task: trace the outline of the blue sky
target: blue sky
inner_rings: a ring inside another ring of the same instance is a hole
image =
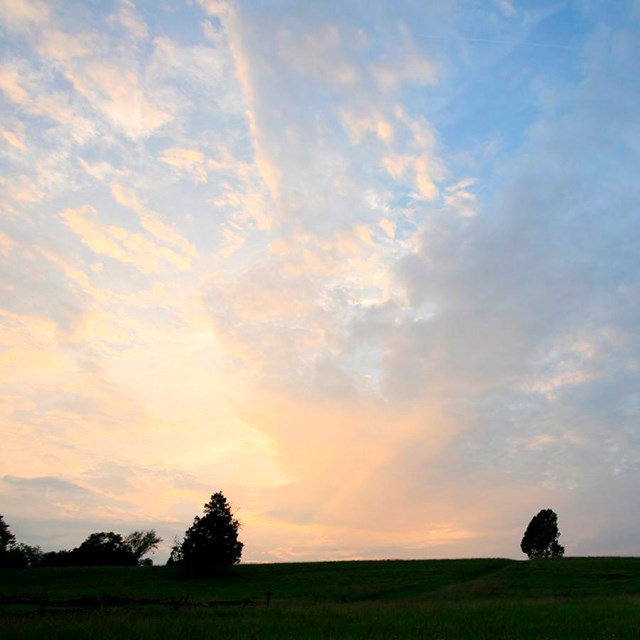
[[[638,424],[640,410],[638,209],[640,6],[637,2],[465,0],[422,2],[220,2],[212,0],[77,2],[2,0],[0,84],[0,430],[0,511],[21,540],[50,549],[74,547],[93,531],[156,528],[170,547],[214,491],[223,490],[238,512],[247,561],[398,557],[520,556],[519,541],[530,518],[542,508],[555,508],[568,554],[638,554],[638,519],[629,508],[640,482]]]

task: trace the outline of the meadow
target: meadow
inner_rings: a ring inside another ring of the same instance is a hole
[[[23,638],[56,639],[141,639],[162,637],[182,640],[266,638],[272,639],[321,638],[529,639],[611,639],[640,637],[640,558],[564,558],[527,561],[496,559],[389,561],[365,561],[234,566],[227,575],[211,578],[186,578],[170,567],[75,568],[8,570],[0,571],[0,592],[5,599],[0,620],[0,637],[4,640]],[[82,611],[57,607],[42,608],[32,604],[7,604],[7,599],[44,600],[65,600],[82,597],[97,597],[106,595],[137,600],[129,605]],[[175,607],[170,605],[188,597],[189,606]],[[266,602],[265,592],[273,593],[269,607]],[[140,600],[163,602],[143,605]]]

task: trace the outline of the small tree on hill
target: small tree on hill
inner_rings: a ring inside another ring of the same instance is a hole
[[[557,515],[552,509],[544,509],[534,516],[528,526],[521,541],[521,549],[530,559],[535,558],[562,557],[564,554],[564,547],[557,542],[560,535],[557,522]]]
[[[218,572],[240,561],[243,545],[238,539],[239,521],[233,517],[230,506],[223,494],[219,492],[212,495],[211,499],[204,507],[204,516],[195,518],[193,524],[186,532],[178,556],[183,567],[192,572],[208,574]]]
[[[162,540],[152,528],[151,530],[135,531],[125,537],[125,544],[126,542],[139,565],[143,563],[142,557],[148,553],[153,552],[157,549],[158,545]]]

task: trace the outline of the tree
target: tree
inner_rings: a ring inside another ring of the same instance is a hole
[[[123,565],[138,565],[138,560],[122,535],[111,532],[100,532],[93,533],[77,548],[72,551],[72,563],[82,566],[103,566],[110,565],[114,566]]]
[[[44,555],[41,548],[36,545],[30,545],[23,543],[18,543],[11,548],[10,553],[15,558],[15,566],[26,567],[30,567],[39,566]]]
[[[557,515],[552,509],[544,509],[532,518],[525,532],[521,542],[521,550],[528,555],[529,559],[536,558],[561,557],[564,555],[564,547],[557,542],[560,535],[557,522]]]
[[[151,530],[135,531],[125,537],[125,542],[129,547],[138,564],[142,564],[143,560],[142,559],[147,553],[155,551],[162,540],[152,528]],[[149,564],[147,561],[145,564]]]
[[[3,517],[4,516],[0,515],[0,554],[3,554],[9,551],[10,547],[16,544],[16,539],[15,535],[11,531],[9,525],[5,522]]]
[[[65,550],[61,550],[59,551],[52,551],[44,553],[40,562],[39,565],[43,567],[61,567],[72,566],[75,564],[79,564],[75,560],[73,551]]]
[[[167,561],[167,565],[181,565],[183,560],[182,551],[182,541],[175,535],[174,542],[171,548],[170,558]]]
[[[22,565],[16,555],[15,551],[16,539],[9,526],[4,520],[3,516],[0,514],[0,567],[13,567]]]
[[[209,574],[218,572],[240,561],[243,545],[238,539],[239,521],[233,517],[229,503],[222,493],[218,492],[212,495],[210,501],[204,505],[204,515],[200,517],[196,516],[192,525],[186,532],[180,548],[180,552],[176,554],[184,568],[192,572]]]
[[[0,516],[0,567],[9,567],[20,568],[36,566],[41,560],[43,555],[40,547],[17,542],[15,535],[11,531],[9,526],[5,521],[1,514]]]

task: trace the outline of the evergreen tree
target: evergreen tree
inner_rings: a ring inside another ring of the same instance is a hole
[[[207,574],[216,573],[240,561],[243,545],[238,539],[239,521],[233,517],[230,506],[223,494],[220,492],[213,494],[209,502],[204,505],[204,516],[195,518],[193,524],[186,532],[180,548],[180,561],[183,567],[190,572]]]
[[[528,555],[529,559],[536,558],[561,557],[564,555],[564,547],[557,542],[560,535],[557,522],[557,515],[552,509],[544,509],[534,516],[528,526],[521,541],[521,550]]]

